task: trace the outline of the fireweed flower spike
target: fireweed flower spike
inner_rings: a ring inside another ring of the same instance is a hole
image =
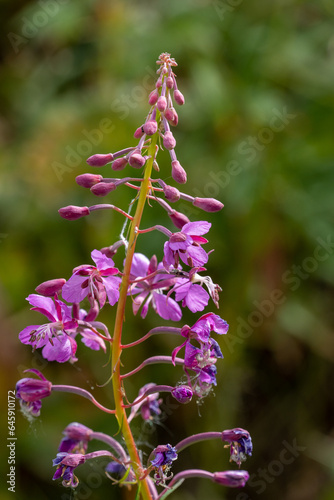
[[[162,53],[158,58],[157,81],[148,98],[149,111],[126,146],[112,152],[96,152],[86,160],[91,169],[100,168],[99,173],[89,172],[76,176],[76,183],[98,197],[113,197],[115,189],[132,190],[127,206],[122,208],[110,203],[83,206],[69,205],[59,209],[60,217],[72,221],[86,217],[96,211],[114,210],[124,221],[115,242],[107,240],[101,250],[95,249],[90,253],[94,264],[77,266],[68,280],[58,278],[43,282],[28,299],[33,309],[48,318],[44,324],[27,326],[18,334],[21,342],[41,351],[47,361],[76,362],[77,338],[93,351],[110,347],[110,384],[112,388],[112,405],[101,405],[90,392],[80,387],[50,383],[38,370],[31,370],[37,377],[24,378],[17,383],[16,394],[26,415],[30,418],[40,415],[41,401],[56,392],[66,393],[66,400],[75,405],[76,396],[84,398],[98,410],[116,418],[112,435],[90,429],[85,423],[72,422],[65,428],[53,466],[57,467],[52,479],[61,479],[64,486],[74,488],[79,484],[75,468],[91,459],[108,457],[105,473],[111,487],[124,486],[135,489],[130,495],[138,500],[159,500],[170,494],[188,478],[197,477],[230,487],[244,486],[249,473],[239,470],[213,472],[197,469],[182,470],[181,460],[178,474],[173,477],[171,467],[184,448],[199,441],[212,439],[225,441],[230,449],[231,461],[239,465],[253,452],[249,432],[239,428],[219,432],[213,431],[187,436],[176,445],[152,443],[153,452],[143,464],[144,453],[134,437],[139,418],[151,425],[158,423],[171,397],[173,410],[195,398],[199,403],[218,384],[217,363],[223,356],[216,338],[228,332],[228,325],[220,316],[208,311],[188,325],[169,326],[165,321],[177,322],[182,319],[182,306],[194,313],[205,310],[210,298],[218,308],[220,288],[209,275],[203,276],[212,249],[206,250],[208,241],[205,237],[211,228],[211,223],[205,220],[191,221],[177,206],[181,201],[209,213],[221,210],[224,206],[218,199],[194,197],[178,189],[187,183],[187,173],[175,153],[179,140],[176,128],[179,122],[178,107],[184,105],[185,99],[178,87],[175,69],[178,63],[167,53]],[[146,342],[154,335],[157,343],[161,334],[180,338],[172,352],[158,353],[139,359],[133,369],[128,362],[136,356],[126,356],[128,350]],[[149,381],[136,388],[137,398],[129,397],[126,392],[128,381],[135,387],[138,372],[161,364],[170,365],[158,375],[168,373],[168,380],[159,385]],[[154,316],[163,320],[163,324],[150,329],[127,327],[133,322],[125,321],[131,308],[138,321]],[[97,319],[107,301],[113,307],[114,325],[113,330]],[[163,233],[164,243],[152,257],[150,241],[153,230]],[[151,228],[142,224],[144,208],[162,216]],[[160,171],[160,155],[170,156],[170,170],[160,172],[160,178],[154,178],[154,173]],[[92,440],[103,442],[109,449],[89,452]],[[143,249],[140,254],[136,249],[138,237]],[[176,356],[181,351],[184,357]]]

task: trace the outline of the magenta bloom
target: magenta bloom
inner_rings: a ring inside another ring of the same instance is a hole
[[[89,300],[93,303],[94,299],[98,301],[101,308],[105,304],[107,296],[110,305],[114,305],[118,301],[119,295],[119,287],[121,279],[115,275],[119,272],[114,266],[113,260],[95,249],[91,254],[92,259],[95,263],[97,267],[90,265],[82,265],[74,269],[72,276],[63,287],[62,292],[62,296],[67,302],[78,303],[88,296]]]
[[[36,294],[30,294],[27,299],[32,306],[32,310],[38,311],[48,318],[50,322],[42,325],[32,325],[25,328],[19,333],[19,338],[22,343],[32,345],[34,349],[43,347],[42,354],[45,359],[52,361],[65,362],[69,360],[75,360],[75,354],[77,346],[76,341],[69,334],[77,328],[77,321],[72,318],[71,307],[67,305],[55,298],[53,302],[52,298],[40,296]]]
[[[175,299],[177,302],[181,301],[182,307],[187,307],[192,313],[203,311],[208,304],[210,296],[203,288],[201,285],[192,282],[186,278],[179,278],[173,290],[175,293]]]
[[[181,335],[189,339],[195,339],[201,343],[207,343],[210,338],[211,331],[220,334],[226,334],[228,330],[229,326],[226,321],[219,316],[215,314],[210,312],[203,315],[199,318],[192,327],[185,325],[181,330]]]
[[[208,260],[208,254],[200,245],[208,242],[209,241],[201,236],[209,231],[211,224],[204,221],[198,221],[196,222],[189,222],[185,224],[180,232],[172,234],[169,240],[164,245],[164,257],[163,262],[166,269],[168,270],[170,266],[178,267],[179,259],[191,267],[204,265]]]
[[[163,269],[162,263],[158,265],[155,255],[149,260],[145,255],[135,252],[132,264],[130,276],[131,280],[139,280],[131,285],[129,291],[131,295],[138,294],[133,301],[133,311],[135,315],[141,308],[141,316],[145,319],[150,304],[160,317],[167,320],[179,321],[183,315],[177,302],[163,293],[164,291],[169,289],[176,282],[175,278],[166,278],[166,275],[157,273],[158,269]]]

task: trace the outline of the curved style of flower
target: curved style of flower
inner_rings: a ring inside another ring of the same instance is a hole
[[[87,296],[92,305],[96,299],[102,309],[108,296],[109,303],[113,306],[117,303],[119,296],[119,287],[122,279],[114,275],[119,273],[118,269],[114,267],[114,263],[112,259],[97,250],[91,252],[91,257],[97,266],[87,265],[82,265],[74,269],[72,276],[62,288],[62,296],[68,302],[79,303]]]
[[[166,277],[166,274],[160,274],[156,271],[163,270],[162,264],[158,264],[155,255],[150,260],[144,255],[140,253],[135,253],[133,259],[130,274],[130,279],[133,280],[128,292],[132,295],[137,295],[133,300],[133,311],[135,315],[141,309],[141,317],[145,318],[147,314],[150,303],[156,313],[165,320],[179,321],[182,317],[182,313],[180,308],[176,301],[164,294],[163,292],[169,289],[175,282],[175,278]]]

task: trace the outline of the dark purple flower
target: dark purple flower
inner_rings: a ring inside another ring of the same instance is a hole
[[[79,453],[71,454],[63,452],[57,454],[57,457],[53,461],[53,465],[58,467],[53,477],[53,481],[61,477],[63,486],[68,487],[76,488],[79,482],[78,478],[74,474],[74,469],[81,464],[86,461],[85,455]]]
[[[251,456],[253,447],[252,442],[250,435],[248,431],[241,428],[232,429],[223,431],[222,436],[222,440],[231,443],[228,445],[230,448],[230,461],[236,462],[240,468],[241,463],[245,461],[247,457],[245,456],[247,455]]]
[[[45,378],[38,370],[33,369],[24,371],[34,372],[40,379],[30,378],[24,378],[18,381],[16,385],[16,396],[20,401],[21,409],[26,416],[38,417],[40,414],[41,404],[41,399],[48,397],[51,393],[52,387],[52,383]]]
[[[238,470],[234,471],[217,472],[213,474],[213,480],[218,483],[230,487],[235,488],[244,487],[249,478],[248,472],[243,470]]]
[[[201,246],[201,244],[207,243],[207,240],[201,236],[209,231],[211,224],[204,221],[198,221],[196,222],[190,222],[185,224],[180,232],[172,234],[169,240],[164,245],[164,257],[163,262],[166,269],[168,270],[170,266],[178,267],[179,259],[180,259],[186,264],[192,267],[196,267],[204,265],[208,260],[208,254]]]
[[[171,394],[179,403],[184,404],[188,403],[192,400],[193,392],[190,386],[184,385],[180,385],[176,387],[171,391]]]
[[[176,449],[169,444],[165,445],[160,445],[153,450],[152,454],[155,458],[150,461],[155,470],[154,478],[157,485],[164,485],[167,479],[171,479],[172,475],[168,475],[171,466],[173,461],[175,461],[178,457]]]
[[[180,308],[176,301],[163,293],[164,291],[169,289],[175,282],[176,278],[166,278],[166,274],[158,274],[157,271],[164,268],[161,263],[158,266],[156,257],[154,255],[150,260],[144,255],[140,253],[135,253],[133,259],[130,275],[131,280],[134,281],[130,287],[129,292],[132,295],[138,294],[133,300],[133,311],[135,315],[141,308],[141,316],[145,319],[150,304],[160,317],[166,320],[180,321],[182,313]]]
[[[56,298],[53,301],[51,298],[40,296],[36,294],[31,294],[26,298],[33,307],[31,309],[41,313],[49,319],[50,323],[39,325],[32,325],[27,327],[20,332],[19,338],[22,343],[32,345],[34,349],[39,348],[43,348],[42,353],[43,357],[50,361],[65,362],[69,360],[75,360],[75,356],[77,345],[74,339],[68,334],[77,328],[77,322],[72,317],[71,307]]]
[[[83,265],[74,269],[72,276],[63,287],[62,291],[62,295],[65,300],[69,302],[80,303],[87,295],[92,303],[97,300],[102,308],[105,303],[108,296],[109,305],[114,305],[118,301],[119,295],[119,287],[121,279],[115,275],[119,272],[114,266],[113,260],[97,250],[93,250],[91,254],[92,259],[95,263],[97,267],[90,265]]]
[[[74,422],[67,426],[63,432],[65,436],[61,441],[58,450],[59,452],[74,453],[78,453],[85,454],[87,450],[88,443],[91,439],[92,430],[82,424]]]

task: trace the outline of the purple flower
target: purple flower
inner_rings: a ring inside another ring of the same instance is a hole
[[[231,471],[217,472],[213,474],[213,480],[218,483],[233,488],[244,487],[249,478],[248,472],[243,470],[237,470],[235,471]]]
[[[222,436],[222,440],[231,443],[226,447],[230,447],[230,461],[236,462],[240,468],[241,463],[245,461],[247,457],[245,456],[247,455],[251,456],[253,447],[252,442],[250,435],[248,431],[241,428],[234,428],[236,429],[227,430],[223,431]]]
[[[93,250],[91,254],[92,259],[95,263],[97,267],[90,265],[83,265],[74,269],[72,276],[63,287],[62,291],[62,295],[65,300],[69,302],[80,303],[87,295],[92,304],[96,299],[102,308],[105,303],[108,296],[109,305],[114,305],[118,301],[119,295],[119,287],[121,279],[115,275],[119,272],[114,266],[113,260],[97,250]]]
[[[32,306],[32,310],[40,312],[50,320],[50,323],[39,325],[32,325],[27,327],[20,332],[19,337],[20,341],[24,344],[29,344],[33,346],[33,349],[39,348],[43,348],[42,353],[43,357],[50,361],[66,362],[71,359],[74,362],[77,345],[75,340],[68,334],[78,326],[76,320],[72,319],[71,308],[56,298],[53,302],[52,298],[40,296],[36,294],[31,294],[26,298]]]
[[[174,388],[171,392],[171,394],[179,403],[184,404],[188,403],[191,401],[193,394],[192,388],[186,385],[179,385]]]
[[[157,391],[156,393],[150,394],[143,400],[137,404],[134,404],[131,409],[131,412],[129,416],[128,421],[129,422],[138,415],[139,408],[144,421],[155,419],[153,417],[161,414],[160,404],[162,403],[162,399],[159,399],[159,394]],[[138,399],[140,399],[147,390],[157,385],[153,383],[149,383],[141,387],[138,394]]]
[[[82,424],[74,422],[67,426],[63,432],[65,436],[61,441],[58,450],[59,452],[74,453],[78,453],[85,454],[87,450],[88,443],[91,439],[92,430]]]
[[[42,403],[41,404],[41,399],[48,397],[51,393],[52,387],[52,383],[45,378],[42,373],[35,369],[28,370],[24,372],[32,372],[38,375],[39,379],[31,378],[24,378],[18,381],[16,385],[16,396],[20,401],[21,409],[26,416],[39,417]]]
[[[193,283],[187,278],[179,278],[176,285],[174,287],[173,291],[175,291],[175,299],[177,302],[181,301],[183,307],[188,307],[189,310],[194,313],[196,312],[203,311],[208,304],[210,296],[200,285]]]
[[[79,482],[78,478],[75,476],[73,472],[76,467],[85,462],[85,455],[78,453],[74,454],[70,454],[63,452],[57,454],[57,457],[53,461],[53,465],[58,467],[53,477],[53,481],[61,477],[63,486],[68,487],[76,488]]]
[[[157,485],[165,485],[166,480],[171,479],[172,475],[167,476],[173,461],[175,461],[178,457],[176,449],[169,444],[165,445],[160,445],[154,449],[151,455],[156,457],[150,462],[155,469],[154,479],[155,479]]]
[[[208,254],[201,246],[201,244],[207,243],[207,240],[201,236],[209,231],[211,224],[204,221],[199,221],[195,222],[190,222],[185,224],[180,232],[172,234],[169,240],[164,245],[164,257],[163,262],[166,269],[168,270],[170,266],[178,267],[179,259],[180,259],[186,264],[192,267],[196,266],[197,267],[204,265],[208,260]]]
[[[175,301],[182,301],[182,306],[185,307],[187,306],[191,312],[198,312],[203,310],[207,306],[210,296],[218,309],[219,307],[219,293],[222,289],[218,285],[213,283],[212,279],[208,276],[203,277],[196,273],[198,271],[202,271],[206,268],[193,268],[189,273],[189,278],[179,278],[172,291],[175,291]],[[208,288],[209,294],[203,289],[202,285],[204,285]],[[200,285],[196,284],[200,282]]]
[[[172,357],[174,359],[181,348],[187,345],[192,340],[196,341],[205,349],[217,358],[219,357],[223,357],[218,343],[210,337],[211,332],[214,332],[218,334],[226,334],[228,330],[229,326],[227,322],[214,313],[206,313],[199,318],[192,327],[185,325],[181,330],[181,335],[186,338],[185,342],[173,350]]]
[[[189,339],[194,339],[201,343],[207,343],[210,338],[211,331],[220,334],[226,334],[228,330],[229,326],[226,321],[219,316],[215,314],[210,312],[203,315],[199,318],[192,327],[185,325],[181,330],[181,335]]]
[[[129,289],[131,295],[139,294],[133,300],[133,311],[135,315],[141,308],[141,316],[145,319],[150,304],[160,317],[166,320],[180,321],[182,313],[180,308],[176,301],[162,293],[176,283],[176,278],[166,278],[166,274],[158,274],[158,271],[163,269],[162,263],[158,265],[155,255],[150,260],[144,255],[140,253],[135,253],[134,255],[130,274],[130,278],[133,282]]]

